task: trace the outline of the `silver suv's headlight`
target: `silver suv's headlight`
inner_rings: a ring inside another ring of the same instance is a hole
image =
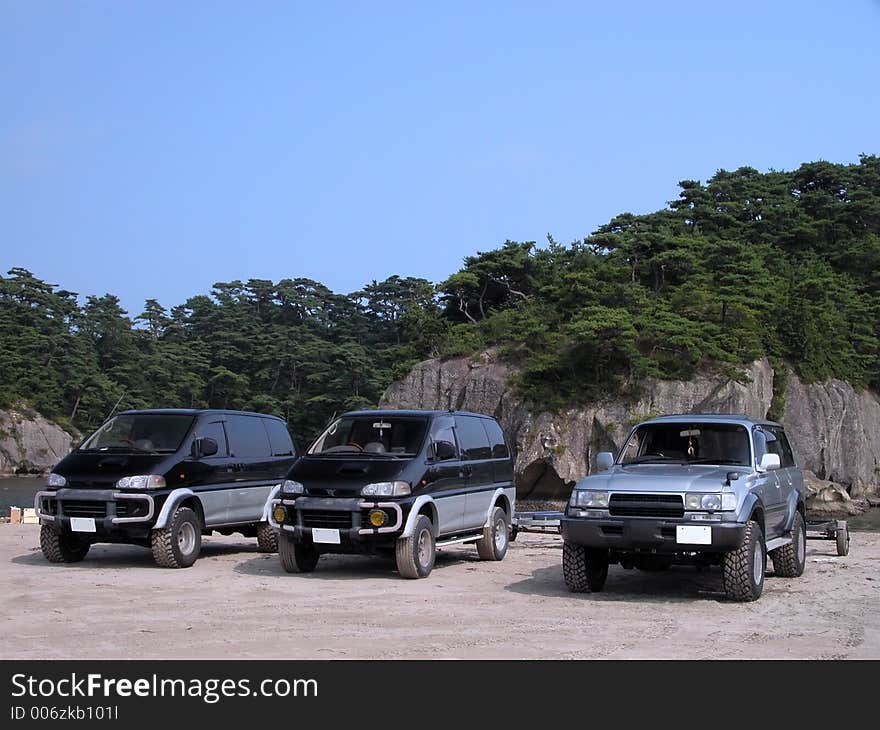
[[[705,511],[734,510],[736,507],[736,495],[732,493],[710,493],[706,494],[687,494],[685,501],[686,509],[690,511]]]
[[[144,490],[159,489],[166,488],[166,483],[164,477],[160,475],[136,475],[134,476],[127,476],[118,480],[116,487],[120,489]]]
[[[66,486],[67,482],[65,477],[55,473],[50,473],[47,478],[47,486],[51,488],[60,488]]]
[[[570,501],[571,506],[589,508],[597,508],[604,509],[608,507],[608,491],[596,491],[590,490],[574,489]]]
[[[399,481],[394,481],[390,482],[381,482],[368,484],[361,489],[361,496],[384,496],[389,497],[406,496],[411,494],[411,488],[409,482]]]
[[[304,494],[304,487],[302,483],[292,480],[284,480],[281,485],[281,493],[287,495],[300,495]]]

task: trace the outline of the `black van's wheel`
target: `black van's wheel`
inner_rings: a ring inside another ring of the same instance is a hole
[[[277,532],[270,524],[263,522],[258,525],[257,530],[257,539],[259,551],[265,553],[274,553],[278,551],[278,543]]]
[[[729,599],[744,602],[756,600],[762,594],[766,564],[763,531],[756,521],[749,521],[744,532],[742,544],[738,548],[723,555],[722,562],[722,578],[724,591]]]
[[[507,515],[503,508],[496,506],[493,511],[490,525],[483,530],[483,537],[476,544],[479,557],[483,560],[494,561],[500,561],[505,557],[509,543],[509,528]]]
[[[796,512],[793,520],[791,532],[792,542],[769,552],[769,557],[771,558],[775,575],[783,577],[798,577],[802,575],[805,567],[806,557],[806,533],[804,519],[800,512]]]
[[[565,542],[563,546],[563,575],[567,588],[572,592],[598,592],[602,590],[607,578],[609,561],[607,550],[586,548],[581,545]]]
[[[181,568],[190,567],[199,556],[201,544],[201,527],[198,517],[194,511],[187,507],[179,507],[174,513],[167,528],[153,530],[151,534],[151,543],[152,553],[155,561],[160,567],[173,568]]]
[[[282,567],[287,573],[308,573],[314,570],[318,562],[320,555],[317,549],[312,545],[296,544],[293,539],[281,533],[278,537],[278,552]]]
[[[404,578],[414,579],[427,577],[432,571],[436,555],[436,546],[431,521],[424,515],[420,515],[416,521],[413,533],[410,537],[399,538],[396,543],[396,562],[399,574]]]
[[[90,547],[89,543],[74,535],[57,531],[48,525],[42,525],[40,533],[40,547],[46,559],[53,563],[70,563],[82,561],[88,552]]]

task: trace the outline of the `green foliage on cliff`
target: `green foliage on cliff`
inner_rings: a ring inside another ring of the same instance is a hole
[[[491,345],[520,368],[517,383],[523,395],[549,408],[634,391],[643,377],[686,378],[701,366],[735,371],[762,354],[791,365],[807,381],[838,377],[859,386],[880,386],[880,158],[866,155],[856,164],[809,163],[792,172],[720,171],[705,184],[683,180],[678,198],[665,209],[645,215],[620,214],[589,237],[568,246],[513,242],[466,258],[462,268],[436,287],[424,279],[393,277],[342,296],[309,279],[255,280],[216,283],[210,295],[196,295],[170,310],[149,299],[140,314],[130,317],[111,293],[79,302],[77,296],[18,268],[0,278],[0,407],[23,399],[44,414],[88,430],[117,407],[232,407],[272,412],[287,417],[297,438],[305,443],[334,412],[375,403],[385,387],[420,358],[471,354]]]

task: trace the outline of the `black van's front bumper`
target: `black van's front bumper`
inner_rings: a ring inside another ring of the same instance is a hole
[[[35,496],[34,508],[40,524],[51,525],[62,532],[76,532],[86,539],[91,535],[104,537],[122,534],[133,530],[139,532],[149,528],[156,520],[157,505],[153,495],[141,493],[127,493],[114,490],[60,488],[56,490],[39,491]],[[82,528],[91,526],[93,521],[94,531]]]
[[[321,498],[300,496],[295,498],[275,498],[269,504],[268,519],[272,525],[301,544],[313,544],[321,550],[334,551],[368,552],[374,547],[392,544],[403,531],[407,513],[408,502],[362,498]],[[381,527],[374,527],[369,521],[369,513],[374,510],[380,510],[386,513],[386,521]],[[277,506],[283,507],[287,514],[282,522],[276,520],[274,513]]]

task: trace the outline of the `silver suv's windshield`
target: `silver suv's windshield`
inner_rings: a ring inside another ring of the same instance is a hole
[[[689,463],[748,466],[750,462],[750,450],[748,432],[745,426],[737,424],[696,422],[648,423],[638,427],[629,438],[622,451],[619,461],[621,465],[656,463]]]
[[[411,457],[418,454],[424,441],[428,423],[427,418],[383,416],[345,416],[334,421],[317,439],[308,451],[308,455],[363,455],[371,457]]]
[[[179,414],[120,414],[107,421],[82,444],[79,451],[140,451],[152,453],[161,452],[173,452],[180,448],[194,420],[194,416]]]

